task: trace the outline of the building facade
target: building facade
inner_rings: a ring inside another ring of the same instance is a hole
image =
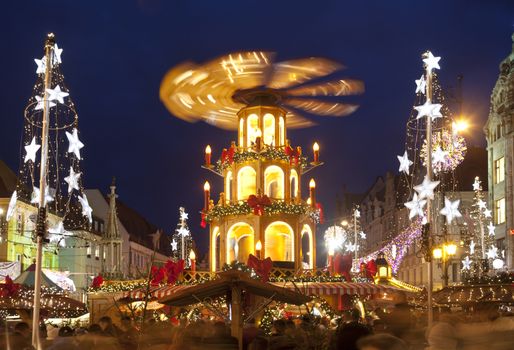
[[[514,147],[514,41],[512,51],[499,65],[500,74],[492,92],[489,117],[484,127],[484,132],[487,140],[488,160],[489,199],[493,212],[494,225],[496,225],[495,236],[500,251],[504,250],[506,266],[510,269],[514,269]]]

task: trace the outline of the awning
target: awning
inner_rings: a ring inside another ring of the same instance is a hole
[[[386,292],[398,292],[403,290],[391,286],[379,285],[372,283],[361,283],[339,282],[298,282],[294,284],[289,282],[285,283],[273,283],[274,285],[301,292],[307,295],[371,295]]]
[[[190,285],[167,285],[165,286],[151,287],[149,291],[149,299],[157,299],[162,298],[166,296],[169,296],[185,288],[190,287]],[[124,298],[127,298],[133,300],[140,300],[144,299],[147,292],[146,288],[142,288],[131,291],[129,291],[124,294]]]

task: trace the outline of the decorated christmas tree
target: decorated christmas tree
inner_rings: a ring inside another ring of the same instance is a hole
[[[92,221],[92,211],[82,187],[83,173],[81,166],[81,150],[85,145],[79,140],[78,115],[61,71],[63,49],[58,47],[54,40],[53,34],[49,34],[45,47],[45,55],[40,59],[35,59],[37,79],[25,111],[21,154],[17,187],[12,196],[7,215],[8,219],[13,215],[17,200],[29,203],[40,208],[38,221],[42,221],[48,212],[54,213],[62,219],[55,227],[45,227],[50,234],[49,239],[64,246],[64,238],[67,234],[66,230],[86,229]],[[46,208],[45,215],[41,214],[41,207]],[[40,194],[42,186],[44,193]],[[47,230],[43,229],[41,235]]]
[[[187,223],[188,217],[188,213],[186,213],[184,207],[179,207],[180,216],[179,221],[176,228],[174,233],[171,236],[171,244],[172,250],[171,257],[175,260],[184,260],[186,267],[189,267],[191,263],[189,258],[191,250],[193,249],[193,241],[192,236]]]
[[[464,241],[466,249],[464,258],[462,262],[463,276],[466,278],[481,277],[488,274],[493,269],[500,269],[504,267],[503,253],[497,249],[495,239],[495,227],[492,221],[492,211],[488,209],[486,201],[484,201],[485,196],[483,193],[480,179],[477,176],[473,184],[474,196],[474,200],[468,220],[468,231]]]

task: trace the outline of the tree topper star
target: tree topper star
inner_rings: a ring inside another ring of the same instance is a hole
[[[408,159],[408,155],[406,150],[403,155],[404,156],[397,156],[398,159],[400,163],[399,170],[401,172],[405,172],[408,176],[410,171],[409,169],[410,167],[413,163],[412,161]]]
[[[436,69],[440,69],[439,62],[441,58],[442,57],[434,57],[432,53],[433,52],[427,51],[426,56],[426,58],[423,58],[423,62],[425,63],[427,72],[428,71],[430,71],[435,68]]]
[[[41,145],[36,144],[36,139],[37,138],[33,137],[31,143],[25,146],[24,147],[26,151],[26,154],[24,159],[24,163],[28,162],[29,160],[35,163],[36,155],[37,151],[40,149]]]
[[[404,204],[410,211],[409,215],[409,219],[411,219],[418,215],[422,217],[424,216],[424,214],[423,209],[426,203],[426,199],[418,198],[418,194],[414,193],[412,200]]]
[[[434,190],[438,185],[441,181],[430,181],[427,176],[425,176],[423,182],[419,185],[415,186],[414,189],[419,194],[419,198],[421,199],[426,198],[433,199],[434,197]]]
[[[460,202],[460,200],[452,201],[445,197],[445,206],[440,210],[440,214],[446,216],[446,220],[449,225],[453,220],[453,219],[458,218],[462,216],[458,209]]]

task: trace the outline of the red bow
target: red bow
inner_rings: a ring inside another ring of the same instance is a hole
[[[101,287],[104,282],[104,280],[103,278],[100,274],[93,278],[92,284],[92,288],[96,289]]]
[[[259,197],[255,195],[250,195],[247,201],[247,203],[253,210],[254,215],[258,215],[260,216],[264,214],[264,208],[265,206],[269,206],[272,204],[270,199],[267,195],[259,196]]]
[[[226,162],[230,163],[229,164],[233,163],[234,153],[235,155],[235,149],[234,147],[230,147],[227,151],[227,149],[223,149],[221,157],[221,160],[222,164]]]
[[[262,260],[258,258],[252,254],[250,254],[248,260],[247,265],[254,270],[256,274],[260,277],[262,282],[267,282],[269,279],[269,275],[271,271],[273,265],[272,261],[268,256],[266,259]]]
[[[339,274],[343,276],[347,282],[351,282],[351,277],[350,273],[352,266],[352,255],[348,254],[344,255],[338,253],[335,255],[334,264],[334,270],[336,274]]]
[[[290,146],[286,146],[284,151],[287,156],[289,156],[290,164],[292,164],[297,165],[299,160],[300,153],[298,152],[299,151],[294,149]]]
[[[17,283],[13,283],[13,281],[9,276],[5,276],[5,283],[0,285],[0,296],[3,297],[13,297],[17,295],[19,289],[20,289],[21,285]]]
[[[324,220],[324,215],[323,208],[321,204],[322,203],[317,202],[316,204],[317,210],[318,208],[319,218],[319,223],[322,224],[323,224]]]
[[[184,268],[184,260],[181,259],[176,262],[174,262],[170,260],[168,260],[164,266],[165,272],[166,272],[167,282],[169,284],[174,284],[177,280],[180,274],[183,272]]]
[[[156,286],[160,284],[164,280],[165,274],[165,270],[163,267],[159,268],[155,266],[152,266],[151,269],[151,278],[152,276],[151,284],[152,286]]]

